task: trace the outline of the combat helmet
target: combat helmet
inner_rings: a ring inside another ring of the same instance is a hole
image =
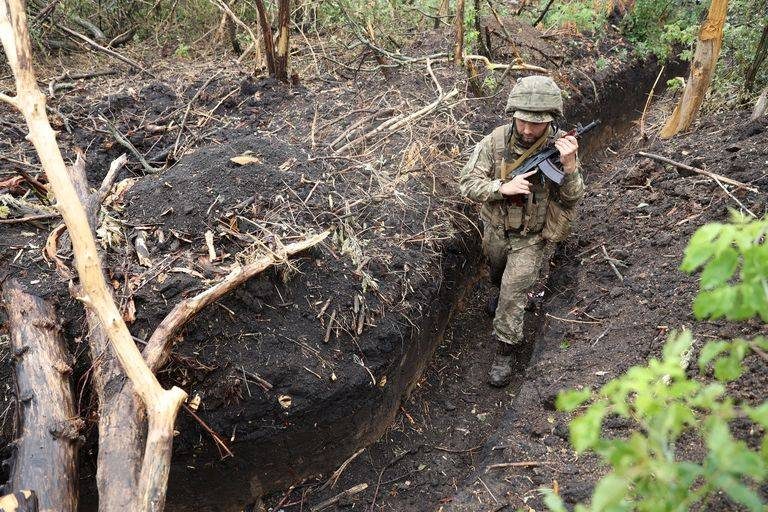
[[[560,89],[551,77],[538,75],[519,78],[509,95],[505,110],[506,113],[515,113],[515,117],[536,122],[552,121],[555,116],[561,116],[563,112],[563,101]]]

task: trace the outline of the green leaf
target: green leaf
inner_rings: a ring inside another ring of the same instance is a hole
[[[577,452],[582,452],[587,449],[592,448],[596,445],[600,437],[602,421],[606,413],[606,406],[602,403],[598,402],[590,406],[584,414],[572,420],[569,426],[571,443]]]
[[[569,390],[559,393],[556,400],[556,406],[559,411],[571,412],[580,406],[591,397],[591,393],[590,389],[585,389],[581,390]]]
[[[665,361],[673,360],[677,364],[681,360],[682,356],[692,346],[693,340],[691,331],[687,330],[684,330],[678,334],[672,334],[668,339],[663,348],[663,357]]]
[[[717,356],[728,349],[730,347],[730,343],[723,341],[710,341],[703,346],[700,352],[698,361],[699,367],[702,370]]]
[[[711,289],[726,284],[733,275],[738,265],[738,254],[736,250],[730,247],[728,247],[708,262],[705,267],[701,275],[701,286],[705,289]]]
[[[742,374],[744,370],[741,363],[741,359],[731,356],[718,359],[714,365],[714,372],[716,379],[722,382],[729,382],[738,379]]]
[[[713,239],[717,237],[724,226],[721,224],[707,224],[696,231],[685,250],[684,258],[681,266],[681,270],[688,273],[692,273],[713,256],[714,248],[711,243]]]
[[[729,475],[720,475],[716,480],[716,485],[724,491],[730,497],[737,502],[747,507],[750,511],[757,512],[764,512],[763,504],[759,496],[735,478]]]
[[[568,512],[563,501],[559,495],[555,493],[553,489],[547,488],[540,488],[539,491],[543,496],[543,500],[546,507],[552,512]]]
[[[708,291],[701,291],[694,301],[693,308],[694,313],[698,319],[703,319],[707,318],[716,319],[725,316],[726,312],[730,311],[733,307],[735,303],[737,293],[735,288],[728,287],[724,287]]]
[[[757,407],[744,407],[747,414],[752,421],[759,424],[765,428],[768,428],[768,402],[764,402],[764,403]]]
[[[609,474],[600,480],[596,486],[592,498],[592,510],[596,512],[603,511],[620,503],[625,496],[628,490],[628,483],[622,478],[613,474]]]
[[[702,389],[692,401],[692,406],[708,409],[712,409],[718,399],[724,394],[726,389],[725,386],[719,383],[711,383]]]

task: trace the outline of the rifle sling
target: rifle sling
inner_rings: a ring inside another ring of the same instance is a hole
[[[509,164],[506,159],[504,159],[500,175],[502,181],[505,181],[509,175],[523,163],[528,158],[538,152],[538,151],[545,143],[549,134],[549,130],[546,130],[542,136],[528,149],[513,162]]]

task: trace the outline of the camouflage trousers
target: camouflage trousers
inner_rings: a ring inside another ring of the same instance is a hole
[[[504,230],[485,223],[483,237],[483,251],[488,260],[490,277],[493,285],[500,287],[499,299],[493,323],[494,334],[500,341],[511,344],[519,344],[523,338],[523,318],[528,299],[528,292],[537,281],[542,265],[545,242],[539,234],[525,236],[507,235]]]

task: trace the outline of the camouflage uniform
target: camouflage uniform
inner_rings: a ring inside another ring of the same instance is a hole
[[[482,203],[481,216],[483,223],[483,250],[488,259],[492,283],[500,288],[499,300],[493,323],[495,336],[502,342],[513,345],[519,343],[523,338],[522,325],[523,315],[529,289],[535,284],[541,268],[546,238],[543,234],[549,201],[555,201],[565,209],[572,209],[584,194],[583,180],[579,171],[567,175],[560,186],[544,179],[541,172],[530,177],[531,191],[530,198],[521,195],[504,198],[499,191],[501,184],[500,174],[505,157],[505,145],[509,150],[507,157],[514,159],[526,151],[520,144],[512,123],[497,128],[477,145],[468,162],[461,171],[460,190],[466,197]],[[564,134],[549,127],[548,142]]]

